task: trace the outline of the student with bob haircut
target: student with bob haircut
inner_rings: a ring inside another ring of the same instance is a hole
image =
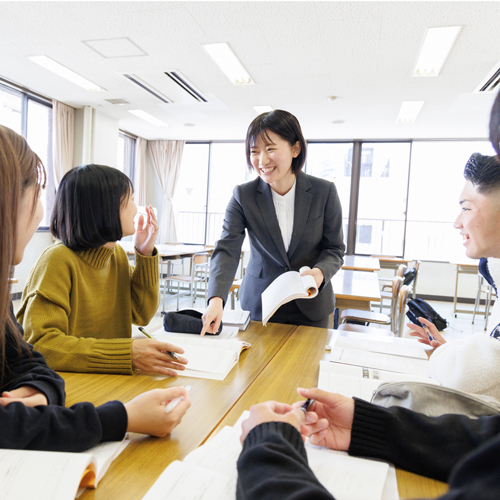
[[[64,380],[47,366],[41,354],[35,351],[23,340],[23,329],[15,320],[10,294],[9,278],[12,274],[13,267],[22,261],[25,248],[38,227],[43,215],[43,209],[39,194],[41,188],[45,183],[45,171],[39,158],[29,147],[25,139],[10,129],[0,125],[0,378],[0,448],[79,452],[88,449],[102,441],[121,440],[127,431],[162,436],[172,431],[179,423],[190,405],[188,393],[183,387],[154,390],[139,396],[124,405],[118,401],[109,402],[97,408],[89,403],[80,403],[65,409]],[[165,403],[181,395],[185,398],[171,413],[165,413]]]
[[[322,327],[327,327],[329,314],[334,311],[335,300],[330,278],[342,267],[344,252],[341,205],[335,186],[332,182],[300,172],[306,160],[306,144],[297,118],[287,111],[276,110],[260,115],[249,125],[246,138],[246,155],[248,167],[259,175],[255,180],[236,186],[226,210],[221,238],[217,243],[211,259],[208,299],[209,303],[204,315],[202,334],[216,332],[222,319],[223,307],[235,275],[246,230],[250,241],[250,259],[239,292],[242,309],[250,311],[251,319],[262,320],[261,294],[278,276],[290,270],[297,271],[305,265],[312,269],[301,274],[313,275],[320,292],[314,299],[293,301],[281,306],[271,318],[271,322]]]
[[[18,319],[25,329],[25,339],[43,354],[52,369],[65,371],[132,374],[135,369],[176,376],[174,369],[183,370],[187,360],[181,357],[177,363],[165,351],[183,353],[182,349],[165,342],[149,339],[131,339],[132,324],[147,325],[156,312],[159,302],[159,268],[157,251],[154,247],[158,230],[156,219],[152,207],[147,207],[147,219],[140,214],[136,230],[133,224],[137,209],[133,199],[133,187],[127,176],[118,170],[110,167],[92,164],[78,167],[66,173],[59,186],[51,219],[51,232],[59,241],[44,251],[31,271],[24,289]],[[136,267],[131,267],[125,252],[115,241],[134,234]]]

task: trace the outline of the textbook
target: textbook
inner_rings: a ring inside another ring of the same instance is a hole
[[[238,362],[241,352],[251,347],[250,343],[234,339],[228,340],[215,339],[214,337],[209,335],[202,337],[180,334],[173,336],[166,332],[155,332],[155,338],[159,340],[172,343],[186,351],[182,356],[189,360],[185,370],[180,370],[177,372],[178,376],[184,376],[209,379],[224,380],[234,366]]]
[[[175,461],[167,467],[142,500],[164,500],[180,498],[184,500],[236,500],[237,470],[236,464],[242,448],[239,439],[241,432],[241,421],[249,416],[245,411],[234,427],[225,427],[213,438],[187,455],[182,462]],[[306,443],[306,451],[309,465],[325,488],[332,493],[337,500],[394,500],[398,498],[395,471],[386,463],[347,456],[346,452],[338,452]]]
[[[245,331],[249,324],[250,320],[250,312],[248,311],[226,309],[225,307],[222,320],[224,327],[237,327],[241,331]]]
[[[2,497],[11,500],[24,500],[28,499],[47,500],[73,500],[85,488],[96,488],[112,462],[130,442],[126,439],[120,442],[111,442],[103,443],[82,453],[56,452],[21,450],[0,449],[0,481],[2,485]]]
[[[296,299],[310,299],[316,297],[318,293],[318,289],[314,277],[310,275],[302,276],[299,274],[304,270],[311,270],[306,265],[300,269],[300,272],[294,271],[287,272],[277,277],[266,289],[261,295],[262,305],[262,322],[264,326],[277,310],[282,305]]]

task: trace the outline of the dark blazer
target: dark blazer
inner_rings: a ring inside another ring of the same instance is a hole
[[[217,243],[211,259],[208,297],[220,296],[225,303],[238,266],[242,244],[247,229],[251,247],[250,258],[239,294],[242,309],[250,311],[252,320],[262,320],[261,294],[280,274],[291,270],[298,271],[302,266],[317,267],[322,270],[325,278],[318,295],[314,299],[296,300],[297,305],[303,314],[312,321],[319,321],[333,312],[335,303],[331,281],[332,276],[342,267],[345,250],[343,239],[341,204],[335,186],[332,182],[300,172],[296,180],[293,231],[288,253],[285,249],[272,198],[271,187],[259,178],[236,187],[226,210],[221,238]]]

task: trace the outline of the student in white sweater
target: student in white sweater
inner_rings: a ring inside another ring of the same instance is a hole
[[[442,385],[472,393],[492,396],[500,400],[500,304],[498,299],[493,307],[490,321],[491,329],[489,333],[477,333],[465,339],[448,342],[441,336],[434,325],[423,318],[418,319],[428,327],[435,340],[430,342],[422,328],[413,324],[407,324],[412,330],[409,335],[418,337],[420,342],[428,344],[435,348],[429,361],[429,375],[439,381]],[[455,222],[455,226],[463,237],[467,257],[475,259],[481,258],[479,269],[488,282],[496,288],[496,283],[500,283],[500,164],[495,156],[488,157],[475,152],[468,161],[464,171],[466,182],[459,201],[461,210]]]

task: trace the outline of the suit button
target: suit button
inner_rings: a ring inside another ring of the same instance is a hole
[[[290,270],[288,267],[284,267],[285,272],[291,271]]]

